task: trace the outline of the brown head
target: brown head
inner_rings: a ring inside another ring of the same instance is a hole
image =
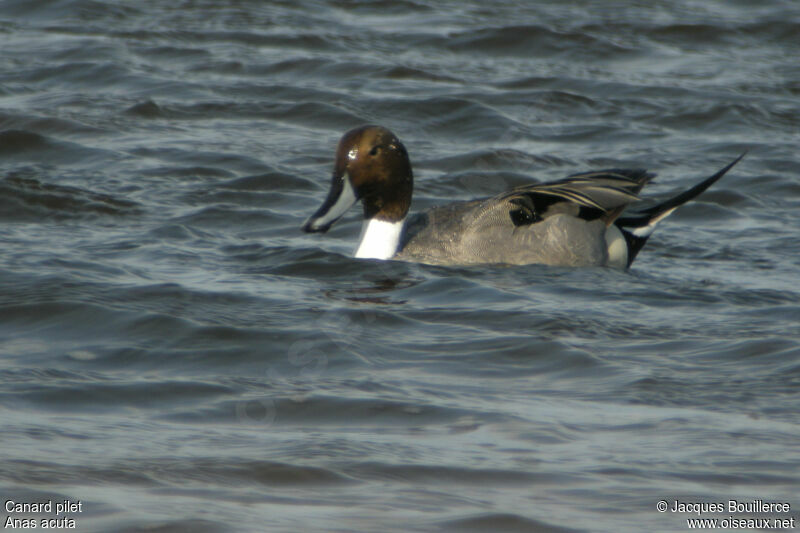
[[[344,134],[338,144],[330,191],[324,203],[302,226],[305,232],[325,232],[358,200],[362,200],[365,219],[374,219],[398,222],[405,217],[409,209],[413,188],[413,177],[408,154],[404,146],[392,132],[380,126],[368,125],[351,130]]]

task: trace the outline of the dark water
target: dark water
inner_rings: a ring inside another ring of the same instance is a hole
[[[81,501],[81,511],[67,514],[81,531],[682,531],[693,514],[656,511],[657,501],[725,502],[729,499],[788,502],[791,513],[704,513],[702,518],[797,517],[800,506],[800,101],[800,5],[794,1],[514,2],[364,1],[181,1],[3,0],[0,6],[0,493],[4,502]],[[748,156],[708,193],[664,222],[630,271],[528,267],[441,268],[350,259],[360,224],[356,208],[326,236],[301,234],[299,227],[325,196],[335,142],[345,130],[364,123],[383,123],[405,140],[417,173],[414,209],[489,194],[522,183],[600,167],[645,166],[661,175],[645,196],[663,198],[710,174],[746,149]],[[55,518],[55,513],[17,514],[11,518]]]

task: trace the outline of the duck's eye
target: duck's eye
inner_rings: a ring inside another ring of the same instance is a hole
[[[377,146],[375,146],[370,150],[369,155],[373,156],[377,155],[379,151],[379,147]]]

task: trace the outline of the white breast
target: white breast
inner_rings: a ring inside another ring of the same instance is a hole
[[[389,259],[394,256],[397,251],[399,244],[405,219],[397,222],[392,222],[376,219],[368,219],[363,222],[360,241],[355,253],[355,258]]]

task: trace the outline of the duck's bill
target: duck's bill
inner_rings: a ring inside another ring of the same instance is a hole
[[[302,230],[306,232],[325,232],[358,200],[346,174],[342,176],[334,176],[328,196],[323,204],[302,226]]]

